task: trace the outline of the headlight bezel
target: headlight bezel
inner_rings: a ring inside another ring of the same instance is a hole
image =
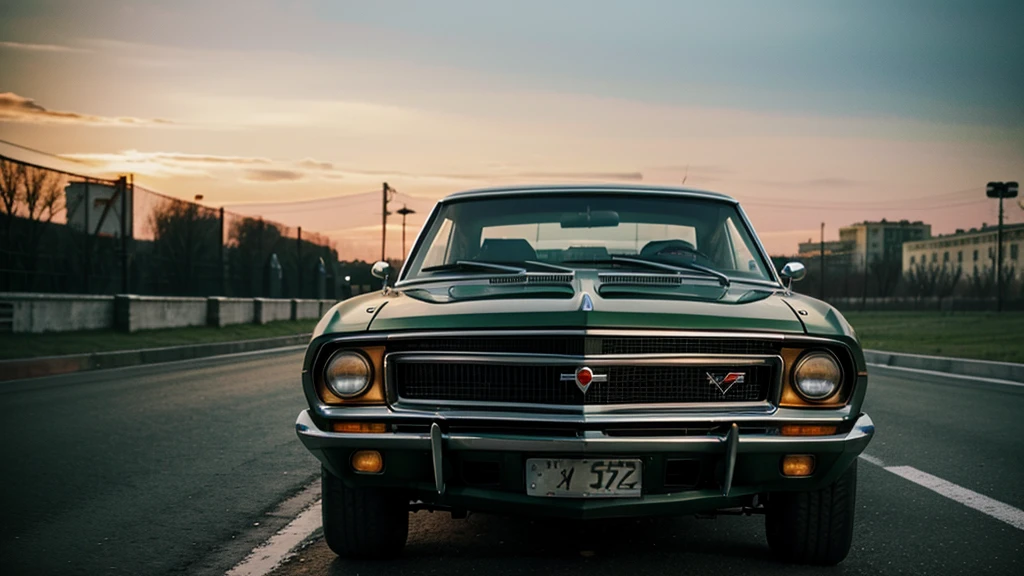
[[[320,376],[327,390],[342,400],[352,400],[364,395],[372,388],[375,377],[375,371],[373,362],[362,351],[355,349],[339,349],[332,353],[324,364]],[[342,357],[349,357],[358,359],[366,369],[366,374],[363,383],[357,391],[353,392],[343,392],[335,387],[330,372],[332,365]]]
[[[789,384],[800,399],[810,404],[818,405],[832,402],[843,389],[845,378],[845,373],[843,364],[833,351],[823,348],[807,349],[800,355],[794,364],[789,376]],[[834,366],[838,376],[831,391],[826,394],[816,396],[808,393],[798,384],[800,371],[806,362],[816,358],[827,358]]]

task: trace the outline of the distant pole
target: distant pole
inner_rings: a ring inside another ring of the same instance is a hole
[[[122,294],[130,294],[129,261],[129,238],[133,236],[133,231],[128,228],[134,219],[130,220],[128,211],[130,207],[134,208],[134,201],[133,194],[134,190],[133,183],[133,176],[130,175],[130,181],[124,177],[119,178],[118,185],[122,188],[121,201],[121,225],[122,247],[121,272],[122,274]],[[133,196],[129,205],[129,195]]]
[[[820,231],[820,297],[823,301],[825,297],[825,254],[824,233],[825,223],[822,221]]]
[[[381,261],[386,260],[386,229],[387,217],[389,213],[387,209],[388,203],[392,200],[391,195],[395,192],[393,188],[392,189],[386,181],[382,185],[382,233],[381,256]]]
[[[1003,276],[1002,272],[1003,260],[1003,243],[1004,197],[1000,195],[999,200],[999,209],[997,233],[997,264],[996,268],[997,280],[997,312],[1002,311],[1003,287]]]
[[[222,205],[219,209],[219,247],[220,275],[219,273],[221,295],[227,296],[227,283],[226,272],[227,266],[226,259],[225,236],[225,211]]]
[[[402,258],[404,263],[406,256],[406,219],[407,215],[416,213],[411,209],[407,208],[407,206],[403,204],[402,209],[395,211],[402,216]]]
[[[1005,198],[1015,198],[1018,194],[1018,182],[988,182],[986,189],[986,195],[991,198],[999,198],[999,215],[997,231],[997,243],[995,272],[996,276],[997,306],[997,311],[1002,311],[1003,289],[1003,276],[1002,272],[1003,258],[1003,231],[1004,209],[1003,202]]]
[[[84,243],[84,276],[83,274],[84,287],[83,291],[88,294],[90,290],[91,254],[92,246],[90,228],[90,192],[89,181],[87,178],[84,183],[84,198],[83,202],[84,212],[84,230],[85,234]]]
[[[300,298],[302,297],[303,277],[302,248],[302,229],[300,225],[297,229],[297,243],[298,281],[296,293],[296,297]]]

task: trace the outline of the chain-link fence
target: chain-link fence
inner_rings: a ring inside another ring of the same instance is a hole
[[[257,218],[248,217],[159,194],[133,184],[128,178],[105,180],[57,170],[0,156],[0,291],[114,294],[119,293],[184,296],[226,295],[239,297],[342,298],[347,290],[343,284],[337,254],[326,237]]]

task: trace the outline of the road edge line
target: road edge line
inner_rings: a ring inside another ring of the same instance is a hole
[[[253,353],[267,352],[287,348],[307,346],[311,333],[304,333],[277,337],[130,350],[6,360],[0,361],[0,382],[4,383],[69,374],[176,362]]]
[[[264,576],[280,566],[292,554],[294,549],[307,539],[321,527],[321,513],[322,499],[317,499],[283,528],[252,550],[249,555],[225,573],[225,576]]]
[[[980,512],[1020,530],[1024,530],[1024,511],[989,497],[917,469],[911,466],[887,466],[885,470],[970,508]]]
[[[1020,530],[1024,530],[1024,511],[1015,507],[920,470],[911,466],[886,466],[882,460],[866,453],[860,453],[859,458],[887,471],[971,509],[975,510]]]
[[[889,365],[888,364],[866,363],[870,367],[909,372],[932,376],[938,376],[986,383],[1019,387],[1024,387],[1024,382],[1019,382],[999,379],[945,372],[940,371]]]

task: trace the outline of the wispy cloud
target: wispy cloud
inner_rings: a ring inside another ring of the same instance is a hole
[[[144,152],[133,149],[114,153],[93,153],[63,154],[65,158],[86,162],[106,172],[129,172],[154,176],[218,176],[251,182],[265,183],[345,179],[355,182],[367,182],[379,179],[450,184],[454,181],[482,185],[489,183],[563,181],[643,181],[645,176],[640,171],[537,171],[485,170],[478,172],[457,173],[425,172],[382,169],[363,169],[346,167],[332,161],[309,158],[298,160],[273,159],[262,157],[236,156],[171,152]]]
[[[333,162],[321,161],[310,158],[307,158],[296,162],[296,165],[303,168],[321,170],[332,170],[336,168]]]
[[[257,182],[273,182],[296,181],[301,180],[306,176],[303,172],[291,170],[277,169],[247,169],[242,177],[246,180]]]
[[[5,41],[0,41],[0,48],[4,48],[18,50],[39,52],[62,53],[84,53],[91,52],[91,50],[63,45],[48,44],[28,43]]]
[[[639,181],[643,180],[643,174],[640,172],[522,172],[512,175],[519,178],[534,179],[577,180],[603,180],[626,181]]]
[[[39,104],[33,99],[18,95],[12,92],[0,93],[0,121],[42,124],[74,124],[104,126],[131,126],[138,127],[171,126],[174,122],[164,119],[145,119],[130,117],[111,117],[86,114],[76,112],[51,110]]]
[[[825,189],[848,188],[857,187],[867,184],[868,182],[860,180],[838,177],[826,177],[819,178],[796,180],[760,180],[756,181],[757,184],[779,188],[806,188]]]
[[[472,180],[484,182],[498,180],[555,180],[600,181],[643,181],[643,173],[636,171],[609,172],[565,171],[518,171],[498,170],[473,173],[436,173],[428,172],[416,173],[399,170],[383,170],[347,168],[330,161],[307,158],[294,163],[294,165],[303,169],[322,172],[322,176],[328,178],[338,178],[346,176],[390,177],[395,178],[453,180]]]
[[[126,150],[114,153],[83,153],[63,154],[62,157],[89,164],[104,172],[121,173],[129,172],[161,177],[166,176],[210,176],[209,169],[224,169],[241,168],[257,165],[268,165],[273,163],[268,158],[254,157],[230,156],[168,152],[143,152],[135,150]]]

